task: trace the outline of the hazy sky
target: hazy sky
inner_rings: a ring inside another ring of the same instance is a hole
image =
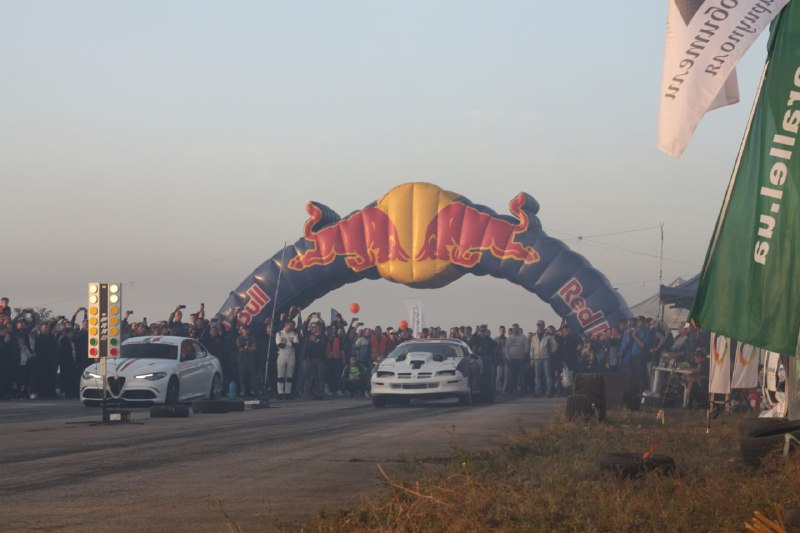
[[[673,160],[655,147],[666,3],[626,0],[615,2],[450,2],[84,1],[57,2],[0,0],[0,206],[4,228],[0,258],[0,295],[10,296],[13,306],[46,306],[66,315],[85,303],[87,281],[124,281],[123,301],[135,318],[164,319],[177,303],[216,311],[232,289],[285,242],[301,237],[307,200],[321,201],[342,215],[361,208],[401,183],[426,180],[506,214],[508,202],[521,190],[532,194],[541,203],[540,219],[548,234],[563,239],[601,271],[632,305],[656,292],[659,274],[659,224],[664,222],[664,281],[698,273],[741,140],[765,56],[766,34],[752,47],[738,68],[742,102],[707,115],[681,160]],[[530,328],[539,317],[555,323],[557,315],[536,296],[503,280],[468,275],[442,290],[415,290],[385,281],[362,281],[331,293],[310,307],[325,312],[359,302],[365,323],[395,324],[406,315],[404,298],[421,298],[429,324],[519,323]]]

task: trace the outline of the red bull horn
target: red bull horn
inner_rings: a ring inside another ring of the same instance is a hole
[[[474,266],[482,259],[484,250],[501,260],[510,259],[522,261],[526,264],[532,264],[541,260],[538,252],[532,247],[522,245],[514,240],[517,235],[528,230],[529,218],[523,207],[527,197],[524,193],[520,193],[509,204],[510,210],[520,221],[516,224],[477,209],[462,202],[452,202],[439,211],[436,218],[429,223],[425,234],[423,246],[414,258],[419,261],[432,259],[449,261],[454,264],[469,268]]]
[[[360,272],[377,265],[391,261],[407,262],[410,255],[401,247],[397,227],[385,212],[376,207],[368,207],[318,231],[313,229],[322,217],[322,211],[318,205],[311,201],[307,205],[307,211],[311,216],[304,225],[304,237],[312,246],[306,251],[291,259],[288,265],[291,270],[301,270],[317,265],[329,265],[339,256],[345,257],[345,263],[353,271]]]

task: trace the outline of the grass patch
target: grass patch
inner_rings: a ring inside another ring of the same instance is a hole
[[[666,425],[655,419],[655,414],[612,411],[606,423],[572,423],[560,418],[541,430],[518,427],[498,449],[476,453],[455,447],[449,460],[438,473],[404,483],[396,483],[377,465],[386,486],[385,492],[344,511],[319,516],[297,529],[322,532],[363,531],[445,532],[454,531],[571,531],[588,532],[743,531],[756,510],[773,517],[775,504],[784,510],[800,507],[800,461],[796,454],[786,458],[777,453],[756,470],[745,465],[740,459],[738,427],[740,416],[726,415],[712,422],[711,432],[707,435],[704,413],[696,411],[668,411]],[[599,470],[598,463],[603,454],[615,452],[645,453],[655,441],[661,441],[656,453],[673,456],[676,464],[676,475],[649,474],[637,480],[622,480]]]

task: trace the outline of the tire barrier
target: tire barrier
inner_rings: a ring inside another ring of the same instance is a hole
[[[598,465],[601,471],[612,473],[620,478],[627,479],[635,479],[649,473],[657,473],[663,475],[668,475],[674,473],[675,469],[675,463],[673,458],[669,456],[661,454],[653,454],[644,459],[641,454],[633,453],[610,453],[601,458]]]
[[[192,409],[195,413],[212,414],[223,414],[229,412],[228,403],[231,400],[198,400],[192,403]]]
[[[601,421],[605,420],[606,414],[606,398],[605,383],[603,374],[597,373],[576,373],[573,391],[575,395],[583,395],[587,397],[590,406],[597,410],[596,417]]]
[[[174,405],[154,405],[150,407],[150,418],[182,418],[189,417],[192,412],[191,406],[180,404]]]
[[[754,429],[740,438],[740,449],[743,461],[750,466],[758,467],[769,453],[783,449],[788,445],[790,450],[794,449],[797,444],[796,439],[800,439],[800,421],[785,421],[768,423],[767,426]],[[790,436],[788,441],[786,435]]]

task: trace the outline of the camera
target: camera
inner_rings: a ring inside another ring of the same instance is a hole
[[[178,308],[181,309],[185,309],[186,307],[186,305],[179,305]]]

